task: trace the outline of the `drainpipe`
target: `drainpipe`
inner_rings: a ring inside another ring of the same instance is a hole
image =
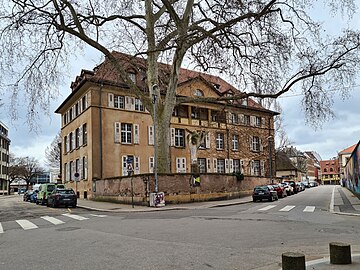
[[[102,91],[103,85],[101,82],[99,97],[99,111],[100,129],[100,138],[99,136],[100,142],[100,179],[103,179],[103,138],[102,134],[103,130],[102,123]]]

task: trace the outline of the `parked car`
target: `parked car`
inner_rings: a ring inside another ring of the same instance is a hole
[[[266,199],[269,201],[278,200],[278,196],[277,193],[271,185],[265,185],[263,186],[256,186],[253,191],[252,197],[254,202],[255,202],[258,200],[263,201],[261,200]]]
[[[287,196],[289,196],[293,194],[293,189],[288,183],[284,182],[282,183],[281,184],[286,192],[287,194]]]
[[[37,199],[37,197],[39,190],[34,190],[30,197],[30,199],[29,199],[31,203],[35,203]]]
[[[67,207],[67,206],[76,207],[77,205],[77,197],[73,189],[60,189],[56,188],[49,196],[47,202],[47,206],[56,207],[63,205]]]
[[[52,183],[47,183],[45,184],[41,184],[40,188],[39,186],[39,191],[37,196],[36,203],[37,204],[41,203],[42,205],[47,204],[47,201],[48,197],[53,190],[55,189],[56,185]]]
[[[303,189],[301,183],[302,182],[296,182],[297,191],[299,192],[303,191]]]
[[[30,198],[34,191],[32,190],[27,190],[23,195],[23,201],[30,201]]]
[[[24,194],[26,192],[26,188],[22,188],[18,189],[18,195]]]
[[[298,189],[296,185],[296,182],[294,181],[288,180],[290,181],[286,181],[293,189],[293,194],[294,194],[298,193]]]
[[[314,187],[318,186],[318,183],[315,181],[310,181],[309,183],[310,187]]]
[[[276,191],[279,198],[283,198],[287,196],[287,194],[284,188],[281,184],[274,184],[272,185],[275,191]]]

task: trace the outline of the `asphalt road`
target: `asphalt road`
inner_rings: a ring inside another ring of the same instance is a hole
[[[353,253],[360,253],[360,217],[334,215],[328,211],[332,190],[332,186],[322,186],[273,202],[261,202],[207,209],[166,211],[139,213],[103,213],[72,209],[71,213],[87,219],[77,220],[70,216],[68,209],[55,209],[18,202],[5,202],[0,198],[0,221],[3,226],[3,233],[0,233],[0,269],[8,270],[35,269],[39,270],[46,269],[177,269],[248,269],[271,270],[280,268],[281,254],[288,251],[303,252],[308,260],[329,256],[328,247],[329,242],[338,241],[350,243]],[[15,220],[27,219],[39,228],[23,230]],[[46,214],[65,223],[55,225],[43,219]],[[19,209],[10,215],[11,207]],[[22,216],[23,212],[31,217]]]

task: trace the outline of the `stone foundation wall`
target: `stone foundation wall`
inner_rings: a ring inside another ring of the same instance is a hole
[[[193,186],[191,183],[191,174],[166,174],[158,176],[158,192],[165,192],[165,199],[167,204],[174,203],[181,203],[229,199],[242,197],[251,194],[254,186],[261,185],[269,183],[269,179],[262,177],[249,177],[245,176],[243,180],[237,180],[235,176],[228,174],[207,174],[201,175],[201,181],[200,186]],[[96,190],[93,194],[92,199],[97,200],[118,202],[131,204],[133,199],[134,204],[148,205],[149,197],[150,192],[154,192],[155,188],[155,180],[153,174],[146,174],[130,177],[126,177],[97,180],[95,186]]]

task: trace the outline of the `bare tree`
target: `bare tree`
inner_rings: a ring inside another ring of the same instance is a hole
[[[14,154],[10,153],[9,158],[9,164],[8,173],[9,181],[8,190],[8,194],[10,194],[10,184],[15,180],[20,178],[21,173],[21,169],[19,165],[19,160]]]
[[[48,101],[56,92],[43,90],[53,89],[61,79],[61,69],[68,66],[68,55],[87,45],[99,50],[105,57],[105,62],[112,66],[120,80],[126,83],[139,98],[154,118],[154,110],[151,103],[153,94],[163,97],[156,102],[157,150],[159,172],[169,171],[170,165],[168,157],[169,147],[159,141],[168,141],[169,125],[174,107],[181,102],[197,102],[191,99],[175,96],[180,69],[186,59],[190,66],[209,72],[225,73],[235,79],[239,89],[244,89],[230,99],[242,98],[249,96],[257,98],[276,98],[298,85],[304,93],[303,105],[308,119],[321,122],[331,116],[330,106],[332,101],[327,89],[336,88],[346,92],[345,85],[352,83],[357,74],[359,59],[359,33],[348,28],[340,37],[324,36],[321,25],[310,17],[306,10],[316,1],[300,0],[288,1],[266,0],[247,1],[233,0],[228,1],[210,0],[152,0],[138,1],[122,0],[84,1],[54,0],[50,1],[0,0],[0,15],[1,25],[0,52],[2,56],[0,64],[1,81],[12,81],[11,85],[2,83],[2,88],[13,89],[13,106],[20,89],[24,89],[30,102],[28,111],[30,119],[36,117],[37,106],[47,108]],[[122,65],[117,62],[113,49],[129,53],[146,59],[146,91],[135,85]],[[324,1],[334,11],[347,11],[346,16],[356,9],[354,0],[336,1]],[[169,63],[168,76],[162,76],[158,61]],[[214,101],[226,100],[230,98],[222,97]],[[209,98],[201,101],[215,102]]]
[[[50,146],[48,146],[45,150],[46,165],[51,168],[54,168],[59,169],[60,167],[60,158],[61,152],[59,144],[61,143],[61,133],[59,132],[55,137],[52,142]]]
[[[41,168],[41,167],[38,160],[37,161],[34,157],[30,157],[26,156],[28,157],[20,157],[17,159],[18,177],[26,181],[26,189],[28,189],[31,181],[31,179],[44,172],[43,168]]]

